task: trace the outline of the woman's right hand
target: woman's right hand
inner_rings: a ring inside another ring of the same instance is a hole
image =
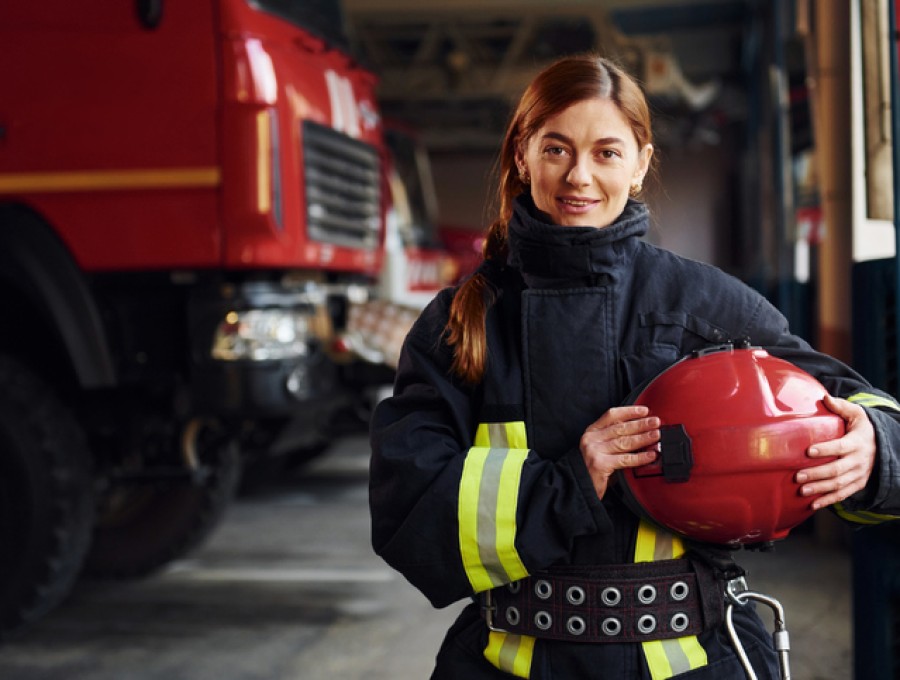
[[[660,438],[660,419],[649,415],[649,409],[645,406],[624,406],[612,408],[586,429],[580,440],[580,451],[593,482],[598,498],[603,498],[608,486],[610,478],[616,469],[641,466],[653,462],[658,454],[655,447]]]

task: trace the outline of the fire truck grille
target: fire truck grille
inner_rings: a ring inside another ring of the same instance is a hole
[[[305,186],[309,239],[332,244],[363,249],[373,249],[378,244],[380,227],[380,186],[378,153],[373,147],[322,125],[304,120],[303,127]]]

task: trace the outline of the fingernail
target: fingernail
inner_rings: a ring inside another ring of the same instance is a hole
[[[796,482],[801,484],[807,481],[808,477],[807,473],[803,472],[798,472],[796,476]]]
[[[808,450],[808,454],[811,456],[817,456],[819,455],[819,451],[816,447],[812,447]]]

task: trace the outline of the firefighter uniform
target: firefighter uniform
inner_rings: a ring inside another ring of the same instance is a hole
[[[900,406],[843,364],[812,350],[803,340],[790,334],[785,318],[759,294],[714,267],[684,259],[644,242],[649,217],[645,205],[631,200],[617,222],[603,229],[551,226],[540,220],[527,194],[519,198],[509,228],[507,262],[485,261],[480,270],[491,284],[494,298],[486,317],[488,356],[483,382],[469,387],[451,373],[452,350],[444,340],[453,289],[443,290],[422,314],[407,337],[399,363],[393,396],[379,404],[372,421],[371,516],[374,549],[439,608],[468,597],[473,600],[451,628],[438,655],[434,678],[648,678],[745,678],[721,621],[722,602],[710,597],[709,572],[717,580],[738,572],[726,551],[702,550],[635,517],[612,486],[599,500],[578,449],[584,429],[647,380],[693,350],[744,338],[814,374],[832,394],[861,402],[875,428],[879,452],[869,486],[842,505],[844,517],[872,523],[900,514]],[[652,579],[673,592],[687,581],[667,579],[668,566],[693,573],[687,608],[656,624],[656,615],[675,610],[656,607],[647,633],[635,599],[616,616],[598,621],[598,612],[614,605],[592,587],[598,572],[621,593]],[[759,678],[777,677],[777,663],[767,632],[750,606],[735,611],[735,626]],[[530,597],[519,606],[498,610],[487,595],[506,597],[525,583]],[[507,632],[523,616],[533,634]],[[684,635],[675,634],[676,623],[693,623]],[[645,570],[633,577],[621,564]],[[585,616],[570,614],[585,605]]]

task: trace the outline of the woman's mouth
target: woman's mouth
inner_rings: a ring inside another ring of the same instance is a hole
[[[566,212],[575,213],[584,212],[595,206],[599,201],[593,199],[573,198],[560,197],[556,200],[561,206],[562,210]]]

